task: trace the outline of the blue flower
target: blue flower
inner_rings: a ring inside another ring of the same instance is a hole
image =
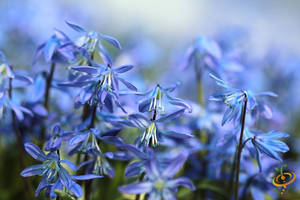
[[[137,102],[139,105],[139,112],[147,112],[145,111],[151,112],[155,110],[162,115],[165,114],[165,107],[163,101],[163,99],[165,99],[171,104],[177,107],[187,109],[191,114],[192,110],[192,106],[181,99],[174,97],[172,97],[169,93],[174,91],[177,87],[179,84],[179,82],[176,83],[165,87],[162,87],[158,84],[154,89],[146,92],[130,91],[120,91],[117,93],[122,94],[133,94],[146,97],[140,98]]]
[[[170,164],[169,160],[164,159],[160,158],[154,158],[156,157],[153,149],[149,148],[145,148],[145,152],[144,152],[132,145],[118,145],[119,148],[128,150],[132,152],[137,158],[141,159],[141,161],[137,161],[130,163],[127,167],[125,171],[125,177],[130,177],[140,175],[144,172],[145,172],[145,164],[147,160],[149,160],[156,159],[158,162],[160,166],[165,166],[169,164]]]
[[[145,193],[149,194],[149,199],[161,199],[161,197],[164,199],[176,199],[175,194],[177,191],[178,186],[182,186],[187,188],[191,190],[196,190],[191,180],[185,177],[179,177],[175,179],[172,179],[174,175],[175,175],[185,162],[188,156],[188,153],[183,153],[180,157],[175,160],[162,171],[161,170],[158,164],[155,160],[150,160],[146,161],[145,166],[147,176],[148,180],[141,182],[125,186],[119,187],[118,190],[123,193],[130,194],[138,194]]]
[[[122,129],[120,128],[114,128],[103,133],[102,132],[101,134],[99,129],[92,128],[87,131],[86,131],[75,136],[70,139],[69,144],[71,146],[78,145],[69,153],[71,154],[74,152],[78,151],[83,153],[87,153],[89,148],[95,149],[101,152],[101,151],[97,142],[97,139],[105,143],[110,144],[116,145],[120,145],[124,144],[121,138],[114,136]]]
[[[223,125],[233,120],[234,125],[239,124],[243,108],[243,103],[246,99],[249,103],[247,105],[247,110],[249,111],[253,110],[256,105],[257,107],[257,103],[256,96],[268,96],[277,97],[277,95],[272,92],[265,92],[256,94],[249,90],[246,90],[236,89],[232,87],[227,83],[210,74],[210,77],[220,86],[226,89],[225,91],[220,91],[206,97],[208,100],[219,101],[224,101],[224,102],[228,107],[228,108],[225,113],[222,120],[222,125]]]
[[[173,120],[179,116],[184,112],[185,108],[178,110],[170,114],[155,120],[148,120],[147,118],[140,114],[133,114],[129,115],[129,120],[120,119],[116,119],[111,121],[113,123],[118,123],[123,124],[129,126],[138,128],[143,131],[143,134],[138,137],[135,142],[135,146],[136,145],[140,148],[143,146],[149,146],[150,141],[152,146],[154,147],[159,145],[159,141],[163,141],[162,135],[165,135],[166,137],[182,139],[187,139],[193,137],[192,135],[184,133],[173,131],[165,131],[160,128],[157,124],[158,123],[167,123]]]
[[[25,149],[31,156],[37,160],[42,162],[47,161],[43,164],[40,164],[31,166],[25,169],[21,172],[21,176],[26,177],[32,176],[36,175],[43,176],[42,182],[43,181],[47,182],[45,183],[50,183],[56,176],[58,173],[58,177],[61,183],[68,189],[72,186],[73,183],[70,175],[66,169],[60,164],[62,163],[66,163],[69,167],[75,171],[76,169],[76,165],[71,162],[67,160],[60,160],[59,156],[56,153],[52,152],[46,155],[41,149],[34,144],[29,142],[24,144]]]
[[[104,63],[107,64],[113,65],[113,62],[111,57],[108,51],[102,43],[100,39],[102,39],[101,38],[105,40],[116,47],[116,48],[121,49],[121,47],[118,41],[112,37],[105,35],[99,33],[95,31],[91,31],[87,30],[80,26],[74,23],[66,21],[67,24],[77,32],[86,33],[86,35],[78,39],[75,43],[75,44],[80,47],[84,47],[91,55],[95,50],[97,44],[97,48],[100,55],[103,60]]]
[[[56,29],[54,29],[54,33],[46,42],[39,46],[33,62],[33,66],[35,64],[39,56],[44,52],[44,56],[47,63],[48,62],[50,61],[56,63],[66,64],[69,62],[68,61],[67,57],[66,57],[57,50],[63,45],[71,43],[71,40],[62,32]]]
[[[118,94],[115,92],[119,90],[119,81],[123,83],[126,87],[137,92],[137,88],[131,83],[125,80],[118,76],[119,73],[123,73],[133,68],[133,65],[127,65],[121,66],[117,68],[113,68],[109,65],[105,67],[94,62],[91,63],[97,67],[87,66],[83,66],[71,67],[75,70],[81,72],[89,73],[89,75],[85,75],[81,76],[74,82],[66,82],[58,84],[60,86],[83,87],[83,88],[80,92],[75,100],[75,107],[78,108],[83,104],[87,103],[92,106],[102,105],[106,105],[106,106],[112,113],[112,101],[126,113],[126,112],[120,103],[118,99]]]
[[[2,92],[4,85],[4,83],[7,78],[13,78],[15,77],[14,73],[11,69],[6,58],[2,52],[0,50],[0,89]]]
[[[261,157],[261,153],[273,158],[282,162],[282,160],[276,152],[281,152],[285,153],[285,152],[289,151],[289,147],[283,142],[282,141],[274,140],[276,139],[284,137],[288,137],[290,136],[286,133],[282,132],[270,131],[269,133],[263,134],[258,134],[251,138],[252,143],[254,146],[256,150],[256,156],[257,162],[259,166],[260,172],[262,171]]]
[[[49,139],[45,145],[45,151],[55,151],[60,149],[61,145],[61,141],[69,141],[74,135],[74,133],[72,132],[67,132],[65,133],[63,129],[58,125],[55,125],[53,129],[53,132],[54,136],[53,136]]]

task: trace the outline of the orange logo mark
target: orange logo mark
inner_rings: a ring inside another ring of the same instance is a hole
[[[295,179],[296,178],[296,174],[293,172],[284,172],[283,174],[282,168],[287,166],[288,164],[283,165],[285,166],[281,166],[280,173],[278,176],[274,177],[272,182],[274,186],[280,187],[284,187],[283,188],[281,193],[282,195],[285,190],[287,185],[291,184]],[[275,167],[276,171],[280,171],[278,170],[280,169],[276,168]]]

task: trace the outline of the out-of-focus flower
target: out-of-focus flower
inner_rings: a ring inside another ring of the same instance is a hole
[[[72,186],[73,183],[71,177],[69,173],[61,164],[62,163],[66,163],[69,167],[75,171],[76,169],[76,165],[71,162],[67,160],[60,160],[59,156],[56,153],[52,152],[46,155],[41,149],[34,144],[29,142],[24,144],[25,148],[26,151],[34,158],[39,161],[48,161],[43,164],[34,165],[29,167],[25,169],[21,172],[21,176],[26,177],[32,176],[36,175],[43,176],[43,180],[49,183],[55,178],[57,174],[59,179],[63,185],[64,186],[68,189]]]
[[[69,141],[74,135],[74,133],[72,132],[64,132],[64,131],[59,125],[55,125],[53,129],[53,136],[49,139],[45,145],[45,151],[55,151],[60,149],[61,145],[61,141]]]
[[[208,100],[219,101],[224,101],[224,102],[228,107],[228,108],[225,113],[222,120],[222,125],[223,125],[233,120],[233,122],[236,126],[239,123],[243,108],[243,101],[246,100],[250,103],[247,104],[247,110],[250,111],[256,106],[258,105],[257,103],[256,96],[268,96],[277,97],[276,93],[270,92],[264,92],[256,94],[249,90],[246,90],[236,89],[232,87],[227,83],[210,74],[210,77],[220,86],[226,89],[225,91],[220,91],[206,97]]]
[[[186,109],[190,112],[192,112],[192,108],[190,104],[187,103],[181,99],[174,97],[172,97],[169,93],[174,91],[177,87],[179,84],[179,82],[176,83],[165,87],[162,87],[158,84],[154,89],[146,92],[130,91],[120,91],[117,93],[122,94],[133,94],[146,97],[140,98],[137,102],[139,105],[139,112],[147,112],[145,111],[151,112],[155,110],[161,114],[165,114],[165,109],[163,103],[163,99],[166,99],[168,102],[177,107]]]
[[[3,91],[5,80],[8,78],[15,78],[15,76],[8,63],[5,56],[4,55],[0,50],[0,91]]]
[[[108,51],[102,43],[100,39],[101,38],[105,40],[119,49],[121,49],[121,47],[119,43],[115,38],[105,35],[103,35],[95,31],[93,31],[87,30],[80,26],[72,22],[70,22],[66,21],[67,24],[77,32],[86,33],[86,35],[78,39],[75,43],[77,46],[85,48],[90,54],[92,54],[97,46],[98,51],[105,64],[110,64],[112,67],[113,63],[113,62],[111,57]]]
[[[56,29],[54,29],[54,33],[46,42],[39,46],[33,62],[33,66],[35,64],[40,55],[44,52],[44,56],[47,63],[48,62],[50,61],[56,63],[66,64],[69,62],[68,61],[67,57],[66,57],[57,50],[63,45],[71,43],[71,40],[62,32]]]
[[[177,192],[177,187],[181,186],[185,187],[191,190],[195,190],[195,187],[191,181],[191,180],[185,177],[179,177],[175,179],[172,179],[174,175],[175,175],[185,162],[188,156],[187,152],[183,154],[175,160],[162,171],[161,170],[158,164],[155,160],[150,160],[146,161],[145,166],[146,173],[148,178],[148,180],[134,184],[129,185],[120,187],[118,189],[120,192],[128,194],[138,194],[145,193],[149,194],[149,199],[161,199],[162,196],[164,200],[165,199],[176,199],[175,194],[173,194]]]

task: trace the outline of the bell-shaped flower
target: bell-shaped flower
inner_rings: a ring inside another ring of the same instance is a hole
[[[0,84],[1,88],[0,86],[1,92],[3,89],[4,81],[8,78],[15,78],[15,74],[14,73],[11,69],[6,58],[2,52],[0,50]]]
[[[56,63],[66,64],[69,62],[68,61],[67,57],[66,57],[57,50],[63,45],[67,44],[72,43],[70,39],[62,32],[56,29],[54,29],[54,33],[46,42],[39,46],[33,62],[33,66],[34,65],[41,54],[44,53],[44,55],[46,62],[51,62],[49,61]]]
[[[242,114],[243,107],[243,103],[246,99],[248,101],[247,108],[248,111],[251,111],[257,104],[256,96],[268,96],[277,97],[277,95],[272,92],[265,92],[256,94],[249,90],[246,90],[236,89],[232,87],[227,83],[218,78],[211,74],[210,73],[210,77],[220,86],[226,89],[225,91],[220,91],[206,97],[208,100],[219,101],[224,101],[224,102],[228,107],[228,108],[225,113],[222,120],[222,125],[223,125],[231,121],[233,121],[234,125],[236,125],[240,122],[240,118]]]
[[[21,176],[26,177],[32,176],[36,175],[43,176],[43,180],[48,183],[50,183],[58,174],[58,177],[60,181],[63,185],[65,187],[68,189],[72,186],[73,183],[71,177],[69,173],[60,163],[64,163],[68,165],[71,169],[76,170],[76,165],[71,162],[67,160],[60,160],[59,155],[53,152],[51,152],[47,155],[40,149],[34,144],[29,142],[24,144],[25,148],[26,151],[34,158],[39,161],[45,162],[44,164],[40,164],[31,166],[25,169],[21,172]]]
[[[92,128],[88,130],[75,136],[70,139],[69,144],[71,146],[78,145],[69,153],[72,154],[78,151],[86,154],[89,148],[95,149],[101,152],[101,151],[97,142],[97,139],[105,143],[110,144],[116,145],[120,145],[124,144],[121,138],[114,136],[122,129],[120,128],[114,128],[103,133],[101,133],[99,129]]]
[[[53,129],[53,136],[49,139],[45,145],[45,151],[55,151],[60,149],[61,145],[61,141],[69,141],[74,135],[74,133],[72,132],[64,132],[64,130],[59,125],[55,125]]]
[[[118,94],[115,92],[119,90],[119,81],[123,83],[126,87],[137,92],[137,88],[131,83],[125,80],[118,76],[119,73],[123,73],[133,68],[133,65],[126,65],[115,68],[113,68],[109,65],[104,67],[94,62],[92,62],[95,67],[89,66],[83,66],[71,67],[76,71],[88,73],[88,75],[84,75],[79,77],[75,82],[66,82],[58,84],[60,86],[83,87],[75,100],[75,107],[77,108],[86,103],[92,106],[96,106],[100,105],[101,106],[105,105],[108,109],[108,110],[112,111],[112,101],[126,113],[124,109],[118,99]]]
[[[141,96],[145,96],[139,99],[135,102],[139,104],[139,112],[147,112],[145,111],[151,112],[155,110],[156,110],[156,112],[161,114],[165,114],[165,112],[164,99],[171,104],[179,108],[184,108],[189,111],[188,112],[192,113],[192,108],[190,104],[181,99],[176,97],[172,97],[169,93],[174,91],[180,83],[176,81],[176,83],[165,87],[161,87],[159,84],[152,90],[146,92],[130,91],[120,91],[117,93],[122,94],[133,94]]]
[[[286,133],[282,132],[271,131],[267,133],[264,133],[256,132],[255,136],[253,131],[253,136],[249,138],[244,142],[246,142],[249,140],[251,140],[254,147],[255,147],[256,153],[256,157],[260,172],[262,171],[261,157],[261,153],[266,155],[274,159],[278,160],[282,162],[282,160],[277,153],[277,152],[281,152],[285,153],[285,152],[289,151],[289,147],[283,142],[275,139],[277,139],[290,136]]]
[[[185,177],[179,177],[175,179],[172,179],[182,166],[185,162],[188,156],[187,152],[183,154],[175,160],[162,171],[158,164],[155,160],[150,160],[146,161],[145,166],[146,173],[148,178],[148,180],[141,182],[125,186],[119,187],[118,190],[123,193],[130,194],[140,194],[145,193],[149,194],[149,199],[176,199],[175,194],[177,191],[177,187],[181,186],[185,187],[191,190],[195,190],[195,186],[193,184],[191,180]]]
[[[111,56],[106,48],[101,41],[101,38],[105,40],[114,46],[119,49],[121,49],[121,47],[119,43],[115,38],[105,35],[99,33],[95,31],[93,31],[87,30],[80,26],[72,22],[70,22],[66,21],[67,24],[76,31],[81,33],[85,33],[86,35],[78,39],[75,43],[77,46],[85,48],[91,55],[94,51],[95,51],[96,47],[104,63],[107,64],[113,65],[113,62]]]
[[[154,147],[159,145],[159,141],[163,141],[163,135],[167,137],[174,138],[187,139],[193,137],[192,135],[184,133],[173,131],[165,131],[160,128],[157,124],[160,123],[167,123],[173,120],[178,117],[184,112],[185,108],[183,108],[172,113],[155,120],[149,120],[144,116],[140,114],[133,114],[129,115],[129,120],[121,119],[117,119],[110,121],[113,123],[117,123],[129,126],[138,128],[143,131],[143,134],[138,137],[135,142],[135,146],[136,145],[140,148],[143,146],[154,146]]]

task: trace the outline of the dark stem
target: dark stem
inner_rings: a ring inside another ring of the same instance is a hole
[[[242,150],[243,134],[245,123],[246,112],[247,106],[247,102],[248,100],[246,94],[243,95],[245,95],[244,102],[245,102],[244,105],[242,117],[242,124],[240,137],[239,142],[238,150],[238,154],[237,167],[236,174],[235,191],[235,200],[238,200],[238,196],[239,182],[240,163],[241,154]]]
[[[231,169],[231,173],[230,178],[231,176],[229,184],[229,192],[230,194],[233,190],[234,182],[234,173],[236,169],[237,159],[238,151],[238,147],[235,152],[233,164]]]
[[[86,193],[85,191],[85,200],[89,200],[90,198],[90,194],[92,186],[92,183],[93,179],[89,180],[86,180],[85,183],[85,187],[86,185],[85,189]],[[94,126],[94,124],[96,116],[97,107],[95,106],[94,105],[92,113],[92,117],[90,125],[90,128],[93,128]],[[85,160],[86,161],[87,159],[87,155],[86,153]],[[85,167],[84,170],[85,172]]]
[[[50,73],[51,74],[47,75],[46,80],[46,84],[45,97],[44,106],[49,113],[49,102],[50,92],[51,84],[55,68],[55,63],[52,62],[51,65]],[[46,128],[44,125],[42,128],[41,139],[41,143],[40,147],[42,148],[43,147],[43,143],[45,139],[45,136]]]
[[[20,153],[21,161],[21,165],[22,169],[25,169],[26,167],[25,156],[24,151],[24,147],[20,132],[17,126],[15,115],[14,111],[12,110],[11,109],[12,120],[13,130],[14,128],[14,133],[16,137],[18,145],[18,148]],[[30,198],[33,199],[35,198],[34,191],[32,186],[31,183],[28,178],[23,178],[24,182],[25,180],[25,185],[27,185],[29,192]],[[9,99],[13,100],[12,99],[12,78],[10,78],[9,81],[9,89],[8,91],[9,95]],[[11,67],[10,65],[11,69],[13,69],[12,65]]]
[[[247,142],[248,141],[255,138],[251,137],[247,139],[243,144],[241,148],[241,150],[242,150]]]
[[[140,176],[139,178],[139,182],[142,182],[146,174],[144,171]],[[140,194],[137,194],[135,198],[135,200],[139,200],[140,198]]]

